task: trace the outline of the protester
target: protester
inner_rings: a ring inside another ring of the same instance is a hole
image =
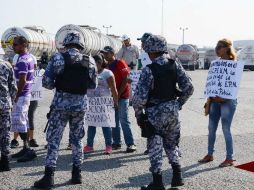
[[[139,51],[138,47],[132,44],[131,45],[130,39],[127,35],[123,35],[122,38],[122,43],[123,43],[122,47],[119,51],[116,56],[117,59],[122,59],[127,63],[128,67],[132,70],[137,70],[137,63],[139,56]]]
[[[0,60],[0,147],[1,153],[0,168],[0,172],[7,171],[11,170],[10,169],[9,162],[9,155],[10,137],[11,117],[11,112],[12,106],[16,97],[17,90],[16,83],[13,70],[10,64],[9,63],[2,60]]]
[[[40,63],[39,67],[43,69],[46,69],[48,64],[48,53],[47,52],[43,52],[40,60]]]
[[[57,53],[51,58],[49,62],[43,78],[43,87],[50,89],[57,88],[50,108],[49,123],[47,131],[47,140],[48,144],[47,149],[47,153],[45,165],[45,175],[39,180],[34,183],[34,187],[39,188],[51,188],[54,184],[54,173],[55,171],[59,148],[65,126],[69,121],[70,131],[70,140],[72,148],[73,157],[73,161],[71,183],[74,184],[82,184],[81,167],[83,154],[82,147],[82,139],[85,133],[84,128],[84,121],[87,105],[87,99],[86,95],[87,89],[94,89],[97,85],[97,71],[94,59],[86,55],[82,55],[81,51],[85,48],[84,39],[81,34],[75,31],[70,31],[64,39],[63,44],[67,51],[64,53]]]
[[[141,63],[140,67],[137,69],[142,69],[148,65],[152,63],[152,62],[149,57],[147,53],[143,50],[144,44],[145,41],[151,36],[153,35],[150,33],[144,33],[141,38],[137,38],[137,40],[141,40],[141,47],[142,47],[139,59]]]
[[[153,63],[143,68],[133,99],[133,106],[138,125],[141,127],[142,132],[142,136],[147,138],[147,148],[151,166],[150,170],[153,176],[153,181],[146,187],[142,187],[143,190],[152,190],[165,189],[162,179],[162,173],[161,169],[162,165],[162,157],[163,147],[173,170],[173,175],[171,183],[171,187],[175,187],[184,185],[182,177],[181,165],[179,161],[180,155],[179,145],[180,137],[180,131],[179,110],[181,110],[183,105],[193,93],[193,86],[189,77],[180,64],[171,59],[166,56],[167,50],[167,42],[165,38],[157,35],[153,35],[147,39],[144,44],[144,49],[148,54],[152,62]],[[177,90],[176,85],[181,89],[181,93]]]
[[[38,101],[36,100],[31,100],[30,103],[28,112],[29,130],[28,134],[29,138],[29,143],[30,147],[37,147],[39,146],[34,138],[34,115],[36,108],[37,110],[38,105]],[[18,133],[14,133],[14,137],[12,141],[11,142],[11,148],[15,148],[19,146],[19,141],[18,143],[17,139],[19,135]],[[19,54],[15,54],[12,64],[14,68],[19,58]],[[30,54],[33,59],[34,65],[35,65],[34,68],[37,68],[37,60],[35,56],[31,54]]]
[[[106,66],[105,60],[103,55],[95,55],[94,58],[97,66],[98,72],[98,86],[96,89],[92,90],[88,90],[88,94],[87,92],[88,97],[96,97],[109,96],[113,96],[114,104],[114,108],[117,109],[118,105],[118,95],[115,82],[114,74],[109,70],[105,68]],[[111,127],[113,126],[104,126],[106,127],[102,127],[102,129],[105,141],[106,148],[105,150],[105,154],[111,154],[112,152],[112,132]],[[88,127],[87,136],[87,144],[84,148],[84,153],[92,152],[93,150],[93,145],[94,139],[96,132],[96,127],[94,126],[90,126]]]
[[[226,99],[218,96],[216,97],[208,97],[205,108],[205,115],[209,114],[208,135],[208,154],[202,159],[198,161],[201,163],[205,163],[213,161],[214,146],[216,138],[216,133],[218,126],[219,120],[221,119],[222,126],[222,130],[224,135],[226,146],[226,159],[218,166],[222,167],[233,166],[234,162],[233,153],[233,141],[231,133],[231,125],[236,108],[237,104],[237,99]],[[236,55],[232,43],[229,39],[223,39],[219,40],[215,49],[217,55],[220,59],[225,60],[236,60]]]
[[[127,153],[136,151],[136,146],[134,143],[134,141],[131,129],[131,124],[129,120],[129,109],[128,105],[129,105],[130,90],[130,85],[128,82],[129,71],[128,67],[124,61],[123,60],[119,60],[115,58],[115,52],[113,48],[109,46],[105,46],[103,50],[101,50],[105,58],[108,63],[108,69],[112,71],[114,75],[116,84],[116,86],[118,93],[118,109],[116,109],[115,113],[116,127],[112,129],[112,133],[113,141],[112,147],[114,150],[121,149],[121,143],[120,122],[121,124],[121,128],[122,128],[125,141],[127,147],[126,151]]]
[[[27,39],[22,36],[19,36],[14,38],[13,44],[13,48],[15,53],[19,54],[19,57],[15,66],[14,69],[15,76],[17,83],[18,90],[12,112],[12,124],[11,131],[19,133],[20,136],[23,141],[23,149],[17,153],[12,155],[13,158],[18,158],[17,162],[23,162],[32,160],[36,158],[36,154],[34,150],[29,148],[28,139],[28,131],[29,127],[28,118],[28,111],[30,102],[32,82],[34,78],[34,68],[35,64],[32,55],[28,52],[27,47],[28,47],[28,43]]]

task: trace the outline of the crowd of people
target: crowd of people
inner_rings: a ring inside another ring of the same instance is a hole
[[[193,93],[194,89],[191,79],[182,66],[168,55],[167,41],[164,37],[147,33],[138,39],[141,43],[143,65],[138,65],[139,52],[138,48],[130,43],[130,38],[126,35],[122,35],[123,46],[118,53],[110,46],[104,47],[99,54],[92,57],[81,53],[85,46],[83,35],[77,32],[71,31],[66,36],[63,42],[65,53],[57,53],[48,60],[47,55],[43,55],[43,68],[46,68],[42,81],[43,88],[56,90],[50,108],[50,112],[48,116],[48,126],[46,135],[47,145],[47,155],[45,161],[45,169],[44,176],[34,183],[34,187],[45,189],[54,187],[54,175],[59,151],[59,147],[66,124],[69,123],[70,130],[69,135],[69,142],[73,157],[71,184],[82,184],[81,168],[83,153],[91,153],[94,149],[93,143],[96,132],[96,126],[88,126],[86,144],[83,148],[82,140],[85,135],[85,124],[84,119],[87,111],[88,97],[95,97],[112,96],[115,112],[115,127],[109,126],[102,127],[105,143],[105,154],[111,154],[115,150],[122,148],[121,131],[122,130],[126,147],[126,153],[131,153],[137,150],[133,137],[131,123],[129,117],[129,102],[131,94],[131,89],[129,75],[131,70],[142,69],[136,90],[132,97],[132,102],[137,122],[141,129],[141,135],[147,139],[147,152],[151,165],[149,170],[154,178],[149,185],[141,188],[143,190],[161,190],[165,189],[162,179],[162,154],[164,149],[173,171],[171,186],[175,187],[184,185],[180,161],[181,153],[179,147],[181,125],[179,119],[179,112]],[[36,152],[31,147],[39,146],[33,136],[34,125],[33,116],[38,105],[38,101],[30,101],[32,82],[34,78],[33,74],[36,67],[36,59],[28,51],[28,41],[22,36],[14,37],[13,48],[17,56],[13,68],[8,62],[0,61],[0,146],[1,150],[0,171],[10,171],[9,161],[10,145],[13,149],[18,146],[18,135],[23,140],[23,148],[18,152],[10,157],[17,158],[19,163],[36,159]],[[219,166],[224,167],[233,166],[233,142],[230,130],[231,124],[238,100],[225,99],[220,97],[208,97],[205,107],[205,114],[209,116],[208,154],[198,162],[205,163],[213,161],[214,144],[219,120],[222,119],[222,127],[226,143],[226,160]],[[230,40],[223,39],[218,42],[215,50],[219,58],[227,60],[235,60],[236,57]],[[10,142],[10,132],[14,132],[14,139]]]

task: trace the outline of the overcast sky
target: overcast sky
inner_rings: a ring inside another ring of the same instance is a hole
[[[47,32],[55,34],[60,27],[67,24],[72,24],[89,25],[97,27],[104,33],[107,31],[101,26],[107,26],[112,25],[108,32],[118,35],[126,34],[130,36],[133,42],[137,44],[136,38],[141,36],[145,32],[151,32],[155,34],[161,34],[162,12],[162,0],[0,0],[0,36],[7,28],[15,26],[21,27],[31,25],[36,25],[44,27]],[[254,15],[254,0],[164,0],[164,35],[169,43],[182,44],[182,31],[178,28],[183,27],[189,27],[185,34],[185,42],[195,44],[200,47],[205,46],[214,46],[219,39],[226,37],[232,40],[241,40],[254,39],[254,22],[252,22]]]

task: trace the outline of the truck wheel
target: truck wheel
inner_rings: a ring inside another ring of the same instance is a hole
[[[199,64],[196,64],[195,69],[198,70],[199,68]]]
[[[190,67],[189,65],[189,70],[194,71],[195,69],[195,65],[191,65]]]

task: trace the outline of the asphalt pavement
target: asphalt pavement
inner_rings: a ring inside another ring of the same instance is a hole
[[[195,90],[193,95],[183,108],[180,114],[182,129],[182,135],[180,147],[182,151],[182,163],[185,181],[185,186],[178,189],[206,190],[241,190],[243,189],[254,190],[254,173],[232,167],[224,168],[217,167],[225,158],[225,144],[220,123],[219,126],[215,148],[214,161],[207,164],[200,164],[196,161],[207,154],[207,130],[208,118],[203,115],[203,107],[205,100],[203,95],[204,87],[207,75],[207,71],[202,70],[188,71],[193,81]],[[84,161],[82,167],[83,184],[79,185],[70,185],[69,181],[71,177],[72,161],[71,151],[66,149],[68,142],[68,126],[66,127],[59,152],[58,165],[55,174],[55,189],[87,189],[95,190],[128,189],[132,190],[136,189],[140,189],[140,186],[148,184],[152,179],[149,169],[149,161],[147,156],[142,154],[146,148],[146,140],[140,136],[140,130],[136,123],[133,108],[130,106],[130,115],[135,142],[137,146],[137,151],[133,153],[125,153],[125,145],[123,145],[121,150],[115,151],[110,155],[104,155],[104,141],[101,130],[97,130],[94,146],[95,152],[84,156]],[[35,136],[40,146],[36,150],[38,157],[33,161],[25,163],[17,163],[15,159],[11,159],[11,171],[0,173],[0,190],[20,190],[31,189],[34,182],[42,177],[44,170],[44,164],[46,153],[44,146],[46,143],[43,131],[46,123],[46,113],[48,112],[53,93],[45,90],[43,100],[39,102],[39,107],[36,112],[35,121]],[[254,72],[248,71],[244,71],[239,92],[237,108],[232,125],[232,130],[234,141],[234,148],[236,165],[254,161]],[[163,179],[165,184],[169,189],[172,175],[172,171],[164,154],[163,169]],[[12,153],[19,152],[20,148],[12,149]],[[86,135],[83,142],[86,143]],[[22,144],[21,140],[19,139],[20,144]]]

